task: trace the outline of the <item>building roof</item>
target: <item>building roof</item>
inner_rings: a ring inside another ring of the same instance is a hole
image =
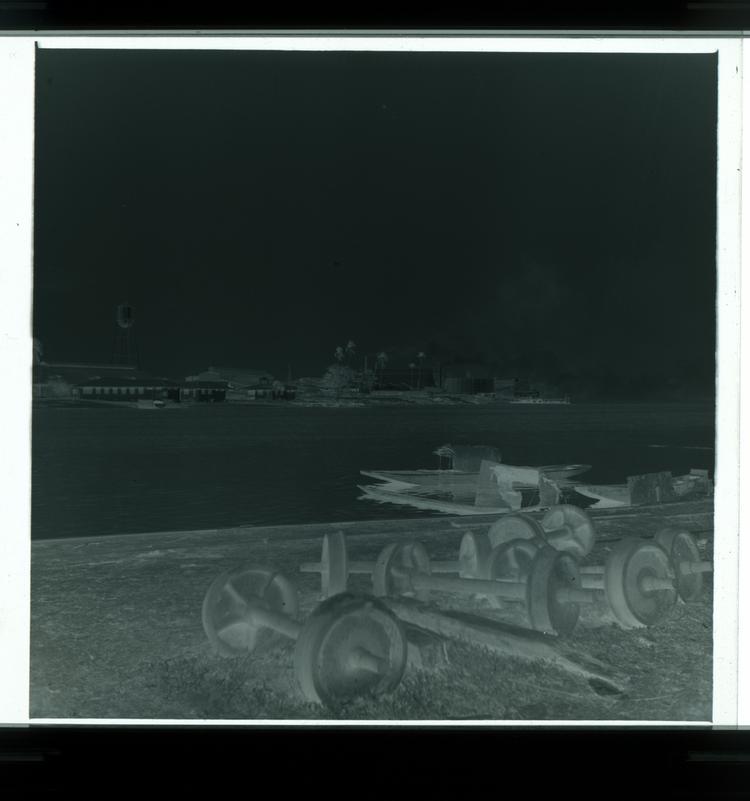
[[[223,390],[227,389],[227,383],[223,381],[203,381],[187,382],[181,379],[173,379],[158,377],[142,377],[130,379],[122,377],[98,377],[93,379],[79,382],[76,386],[83,387],[147,387],[170,388],[208,389]]]
[[[77,381],[77,386],[108,387],[134,387],[138,386],[157,387],[175,387],[183,383],[179,380],[173,380],[164,378],[145,376],[132,377],[118,376],[96,376],[92,378]]]
[[[104,377],[122,379],[140,378],[145,374],[133,368],[126,368],[114,365],[59,363],[38,363],[33,365],[33,375],[35,383],[43,382],[57,376],[71,383],[78,383]]]
[[[57,368],[77,368],[89,370],[93,369],[126,372],[138,371],[135,365],[118,365],[112,364],[80,363],[50,362],[41,361],[37,363],[40,367]]]

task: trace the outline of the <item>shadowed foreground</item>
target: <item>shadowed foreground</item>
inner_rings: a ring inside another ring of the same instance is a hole
[[[709,576],[703,598],[697,604],[678,604],[664,621],[649,629],[625,631],[612,624],[600,624],[590,611],[583,613],[577,629],[567,640],[567,647],[617,667],[630,678],[624,694],[605,692],[551,664],[505,657],[462,643],[448,642],[448,668],[432,673],[409,670],[394,694],[378,699],[359,699],[339,709],[324,709],[300,700],[293,675],[291,641],[259,657],[221,658],[213,654],[201,626],[201,606],[206,589],[220,572],[249,562],[272,566],[296,581],[303,615],[318,603],[319,583],[314,575],[297,573],[299,564],[319,558],[321,538],[332,526],[312,525],[229,529],[42,541],[32,545],[31,718],[468,720],[711,720],[712,710],[712,583]],[[431,518],[335,524],[346,533],[353,559],[374,560],[383,546],[393,540],[420,539],[434,559],[454,559],[464,530],[482,530],[491,519]],[[623,536],[650,537],[667,524],[686,527],[705,543],[705,559],[713,556],[713,507],[701,501],[628,511],[616,510],[595,514],[599,541],[586,563],[602,563],[611,545]],[[507,611],[479,610],[522,625],[525,617],[517,606],[508,605]],[[369,579],[354,575],[349,584],[353,591],[369,592]],[[460,599],[434,596],[436,603],[477,610]]]

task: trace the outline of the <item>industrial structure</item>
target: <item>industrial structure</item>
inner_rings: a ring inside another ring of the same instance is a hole
[[[137,366],[138,362],[134,325],[135,320],[133,307],[126,303],[122,303],[117,306],[115,324],[115,336],[112,357],[113,365]]]

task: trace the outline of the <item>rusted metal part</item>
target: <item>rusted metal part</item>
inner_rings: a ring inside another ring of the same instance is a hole
[[[688,530],[675,527],[667,527],[657,533],[655,540],[668,554],[674,575],[676,590],[681,600],[687,603],[695,602],[702,597],[704,585],[703,578],[704,573],[712,572],[712,563],[701,559],[700,552],[696,538]]]
[[[596,539],[596,529],[592,518],[581,508],[566,504],[553,507],[542,517],[541,524],[546,542],[558,550],[565,551],[573,554],[576,558],[581,559],[588,555],[593,549]]]
[[[629,538],[619,542],[609,555],[604,565],[584,567],[581,572],[581,585],[585,588],[603,592],[609,611],[622,628],[635,628],[653,625],[661,621],[673,608],[677,600],[677,582],[667,553],[657,541]]]
[[[406,634],[400,621],[379,599],[345,593],[334,596],[320,604],[305,621],[295,644],[294,663],[295,674],[302,694],[309,701],[331,706],[365,695],[382,695],[393,691],[400,683],[407,665],[408,649]]]
[[[447,639],[454,639],[488,649],[503,656],[532,661],[547,661],[567,672],[587,679],[603,683],[617,694],[627,690],[628,678],[624,673],[592,657],[579,648],[574,651],[569,646],[553,637],[478,615],[454,611],[445,611],[404,598],[387,598],[382,601],[404,622],[427,630]]]
[[[378,558],[373,576],[373,592],[378,597],[413,597],[426,602],[433,591],[469,597],[486,595],[497,608],[502,608],[504,601],[524,604],[531,628],[551,633],[568,634],[575,628],[579,613],[578,603],[582,601],[595,602],[592,593],[584,593],[579,597],[573,598],[563,595],[562,590],[572,591],[579,586],[577,561],[570,555],[546,545],[540,548],[527,539],[517,539],[500,545],[491,552],[486,579],[470,579],[431,575],[430,561],[426,550],[422,544],[412,541],[391,544],[385,547]]]
[[[324,599],[346,591],[350,574],[372,575],[379,570],[377,561],[354,561],[349,558],[345,534],[341,531],[324,533],[320,562],[304,562],[298,567],[301,573],[318,573],[321,577],[321,598]],[[430,571],[437,573],[456,573],[465,578],[481,578],[490,552],[489,540],[485,534],[476,535],[469,531],[462,538],[457,560],[430,562]]]
[[[493,548],[506,542],[517,539],[529,539],[537,545],[546,542],[545,532],[541,522],[524,513],[517,513],[512,515],[504,516],[491,525],[487,533],[490,544]]]
[[[431,672],[435,672],[449,667],[450,661],[447,646],[447,640],[438,634],[410,624],[404,624],[408,646],[407,669]]]
[[[656,543],[633,539],[620,542],[613,551],[607,561],[604,576],[605,590],[610,607],[623,627],[630,628],[652,625],[660,621],[672,608],[677,600],[677,594],[670,573],[669,560],[665,551]],[[667,579],[661,586],[648,586],[648,578]]]

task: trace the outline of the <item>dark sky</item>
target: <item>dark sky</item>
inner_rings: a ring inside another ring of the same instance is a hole
[[[135,308],[138,351],[144,368],[179,375],[215,364],[263,368],[279,374],[322,375],[337,345],[353,338],[361,353],[392,349],[394,364],[423,348],[446,360],[484,360],[501,375],[526,371],[559,383],[572,379],[660,394],[662,386],[695,395],[713,393],[715,315],[716,58],[702,55],[413,54],[90,51],[40,51],[37,62],[34,330],[49,360],[109,360],[112,354],[115,304],[127,299]]]

